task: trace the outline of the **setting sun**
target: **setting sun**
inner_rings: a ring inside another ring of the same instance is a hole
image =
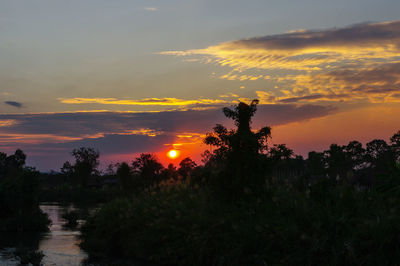
[[[174,149],[170,150],[167,154],[168,157],[172,159],[174,159],[178,157],[179,156],[179,152],[176,150],[172,150]]]

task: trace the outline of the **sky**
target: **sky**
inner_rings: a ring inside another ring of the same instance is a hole
[[[270,145],[284,143],[297,153],[306,156],[309,150],[326,150],[332,142],[343,145],[354,139],[365,143],[375,138],[388,140],[400,127],[400,0],[339,0],[335,1],[315,0],[254,0],[248,1],[226,0],[0,0],[0,151],[12,154],[18,147],[28,155],[27,163],[43,171],[60,169],[64,161],[72,159],[71,152],[74,148],[91,147],[100,150],[102,167],[110,163],[133,160],[141,153],[155,153],[164,164],[177,163],[187,155],[200,162],[202,151],[211,148],[201,143],[204,136],[217,122],[233,128],[233,123],[223,116],[221,108],[235,105],[240,101],[261,100],[253,124],[253,130],[269,124],[273,128]],[[174,160],[167,158],[166,153],[173,148],[180,151],[180,157]]]

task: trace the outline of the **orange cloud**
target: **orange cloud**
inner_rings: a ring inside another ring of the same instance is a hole
[[[227,42],[200,49],[181,51],[168,51],[160,54],[205,58],[222,66],[227,66],[233,68],[228,74],[220,75],[221,79],[246,81],[264,79],[274,83],[268,92],[260,90],[254,91],[263,103],[287,103],[329,101],[350,101],[367,100],[371,102],[399,102],[400,80],[400,20],[380,23],[359,24],[340,29],[316,30],[298,30],[278,35],[274,35]]]
[[[20,144],[31,144],[52,143],[56,143],[74,141],[83,139],[83,137],[77,137],[63,136],[51,134],[9,134],[11,133],[4,134],[0,133],[0,143],[8,144],[8,143],[12,142],[16,142]]]
[[[185,51],[168,51],[160,53],[166,55],[189,56],[206,56],[223,66],[229,66],[239,70],[242,69],[272,69],[319,70],[324,64],[333,63],[337,63],[341,61],[347,61],[382,59],[382,58],[389,59],[400,55],[400,21],[395,21],[391,22],[355,25],[346,28],[315,31],[299,31],[282,34],[228,42],[205,48]]]
[[[156,137],[156,136],[164,134],[164,132],[162,131],[158,131],[153,129],[145,128],[139,128],[141,129],[133,130],[126,131],[122,133],[116,133],[114,134],[127,135],[143,135],[152,137]]]
[[[149,106],[147,105],[156,106],[184,106],[200,104],[201,105],[219,104],[228,103],[224,100],[212,99],[204,99],[188,100],[173,98],[147,98],[140,100],[122,100],[114,98],[57,98],[61,103],[72,104],[93,104],[116,105],[130,105]]]
[[[4,119],[6,120],[0,120],[0,127],[7,127],[15,125],[18,123],[16,120],[8,119]]]

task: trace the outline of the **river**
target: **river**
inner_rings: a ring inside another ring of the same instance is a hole
[[[42,265],[48,266],[57,265],[80,265],[87,258],[87,254],[79,248],[79,238],[79,229],[68,229],[62,225],[66,222],[61,216],[64,211],[73,209],[73,206],[62,206],[58,204],[42,204],[40,207],[43,211],[47,213],[52,222],[49,232],[43,235],[24,235],[22,236],[17,234],[5,236],[2,236],[2,244],[0,247],[0,265],[5,266],[20,265],[18,258],[14,255],[17,248],[29,249],[33,251],[41,251],[44,256],[42,259]]]

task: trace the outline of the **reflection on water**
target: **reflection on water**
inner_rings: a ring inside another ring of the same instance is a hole
[[[65,210],[71,210],[72,207],[65,207],[55,204],[46,204],[40,206],[43,211],[47,213],[52,221],[50,232],[43,235],[35,235],[27,234],[21,235],[16,233],[7,235],[2,235],[0,241],[0,266],[19,265],[19,261],[15,257],[15,252],[21,250],[28,250],[33,251],[42,252],[44,256],[42,260],[42,265],[80,265],[87,256],[78,246],[79,242],[77,237],[79,233],[78,229],[68,229],[62,226],[66,221],[60,217]]]
[[[62,226],[66,221],[60,217],[65,208],[57,205],[42,205],[41,207],[43,211],[47,213],[52,221],[52,224],[50,229],[50,233],[45,236],[43,240],[40,241],[39,248],[45,255],[42,261],[44,265],[78,265],[86,258],[86,254],[78,247],[79,241],[77,237],[79,233],[78,229],[67,229]]]

